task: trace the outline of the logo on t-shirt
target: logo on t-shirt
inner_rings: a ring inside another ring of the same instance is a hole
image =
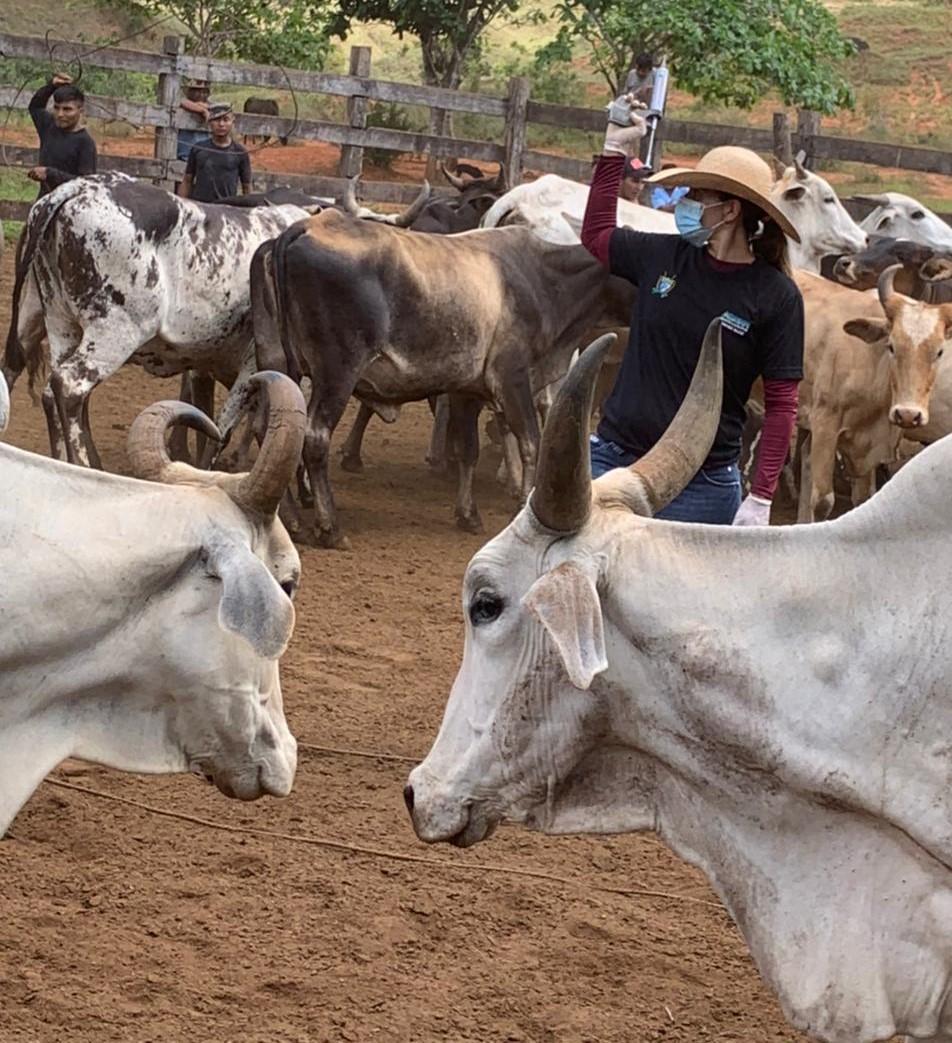
[[[664,298],[668,296],[674,288],[676,284],[676,278],[663,272],[659,277],[655,285],[652,290],[652,294]]]
[[[725,311],[721,317],[722,326],[734,333],[743,336],[747,334],[751,327],[751,321],[743,318],[729,311]]]

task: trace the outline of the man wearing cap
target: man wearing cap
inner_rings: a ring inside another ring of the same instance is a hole
[[[193,144],[208,137],[208,132],[205,126],[208,113],[208,102],[210,86],[207,80],[195,78],[190,80],[185,92],[185,97],[180,102],[180,108],[197,116],[202,125],[200,129],[193,129],[181,128],[177,134],[177,160],[186,162]]]
[[[195,143],[189,152],[184,179],[179,188],[179,195],[202,202],[213,202],[237,194],[240,182],[242,195],[251,191],[251,166],[248,151],[232,139],[234,119],[231,105],[226,103],[209,104],[207,120],[211,136]]]
[[[687,186],[688,194],[675,205],[676,236],[652,234],[616,226],[617,194],[624,167],[645,133],[645,120],[633,111],[628,128],[609,123],[604,148],[593,177],[581,235],[582,243],[611,272],[632,282],[638,290],[625,357],[590,446],[594,477],[635,462],[658,442],[686,395],[706,329],[713,319],[720,317],[723,343],[724,392],[720,425],[709,456],[691,484],[657,516],[670,520],[742,525],[768,525],[771,503],[796,420],[798,384],[803,368],[803,304],[787,263],[787,236],[799,241],[797,230],[770,198],[774,179],[767,164],[751,150],[729,146],[716,148],[701,157],[695,169],[668,169],[648,179],[649,184]],[[764,380],[764,419],[752,492],[743,500],[738,463],[748,398],[755,379]]]

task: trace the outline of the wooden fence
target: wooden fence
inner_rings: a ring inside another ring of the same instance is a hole
[[[511,78],[506,98],[372,79],[370,48],[352,47],[349,74],[316,73],[185,55],[183,39],[166,36],[161,53],[115,48],[98,49],[82,61],[97,68],[139,72],[158,77],[154,104],[87,95],[88,115],[156,129],[153,158],[100,155],[100,168],[122,171],[169,186],[182,177],[183,165],[175,159],[176,131],[201,127],[196,118],[178,107],[184,77],[200,77],[215,83],[290,90],[297,94],[331,95],[346,98],[347,123],[237,114],[236,131],[240,134],[287,136],[336,144],[341,148],[337,179],[255,171],[255,188],[287,183],[317,195],[339,195],[346,177],[361,173],[364,148],[502,163],[510,184],[518,184],[524,171],[550,172],[581,181],[589,179],[590,159],[578,159],[527,148],[527,128],[530,123],[599,134],[605,127],[605,111],[532,101],[527,78]],[[786,113],[777,113],[772,130],[665,119],[664,141],[709,147],[722,144],[743,145],[788,161],[793,153],[803,150],[808,166],[818,160],[844,160],[952,176],[952,152],[885,144],[820,135],[817,114],[800,111],[795,129]],[[368,102],[386,102],[499,118],[500,132],[495,142],[367,126]],[[0,52],[6,58],[28,58],[48,62],[52,40],[0,33]],[[369,181],[362,184],[363,197],[372,202],[406,204],[418,191],[413,185]],[[0,87],[0,108],[26,110],[31,91]],[[57,61],[62,66],[91,49],[89,43],[55,41]],[[36,150],[6,146],[6,163],[25,168],[36,164]],[[21,217],[29,205],[0,202],[0,217]]]

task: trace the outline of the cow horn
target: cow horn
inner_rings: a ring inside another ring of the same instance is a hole
[[[343,195],[339,203],[343,211],[348,214],[355,217],[359,216],[359,206],[356,192],[359,179],[359,175],[346,179]]]
[[[594,341],[582,354],[569,371],[548,414],[541,439],[536,476],[536,483],[530,498],[530,509],[539,523],[548,529],[559,532],[576,532],[585,523],[591,508],[591,470],[589,450],[590,420],[597,376],[609,347],[617,339],[615,334],[606,334]]]
[[[274,514],[300,462],[305,433],[306,406],[300,388],[288,377],[275,371],[265,370],[255,374],[249,381],[249,390],[255,388],[266,393],[267,409],[267,425],[266,432],[252,470],[241,478],[231,496],[243,509],[266,516]]]
[[[721,322],[719,317],[711,322],[706,332],[692,379],[684,400],[661,439],[640,459],[627,469],[639,479],[647,498],[650,514],[656,514],[681,493],[701,468],[714,441],[720,421],[723,397],[723,374],[721,340]],[[634,497],[629,506],[639,514],[644,510],[641,497]]]
[[[489,187],[498,192],[503,193],[508,189],[508,180],[504,163],[500,162],[498,172],[496,177]]]
[[[431,188],[428,181],[424,180],[421,190],[414,202],[404,211],[388,222],[397,227],[405,228],[410,226],[424,210],[430,199]]]
[[[166,436],[171,427],[185,426],[196,430],[217,441],[221,441],[221,435],[217,427],[207,415],[193,405],[175,400],[164,400],[150,406],[138,415],[131,425],[127,440],[127,451],[133,474],[137,478],[171,484],[196,478],[207,473],[183,463],[173,462],[168,455]]]
[[[449,184],[450,184],[460,192],[467,186],[468,182],[463,178],[459,177],[447,168],[444,162],[440,162],[440,169]]]
[[[898,304],[898,296],[895,291],[894,284],[897,273],[902,270],[903,264],[894,264],[885,269],[881,274],[878,280],[877,287],[880,303],[888,318],[892,318]]]
[[[808,176],[808,172],[804,164],[805,157],[805,152],[801,151],[794,157],[793,162],[797,177],[801,181],[807,180]]]

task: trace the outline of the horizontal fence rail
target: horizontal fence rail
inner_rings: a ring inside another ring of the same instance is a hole
[[[155,103],[87,95],[87,115],[107,122],[117,121],[155,129],[154,157],[100,156],[100,170],[117,170],[171,187],[183,174],[174,152],[177,130],[202,128],[197,118],[178,107],[185,77],[199,77],[226,84],[340,97],[347,100],[346,122],[236,113],[235,134],[294,138],[329,143],[342,149],[337,178],[254,172],[255,188],[287,183],[317,195],[340,195],[346,175],[360,174],[365,148],[429,156],[428,174],[433,175],[435,158],[463,158],[502,165],[511,184],[517,184],[526,170],[588,181],[592,161],[527,147],[526,128],[530,123],[600,135],[605,126],[605,111],[532,101],[526,78],[513,77],[506,98],[374,79],[370,74],[370,48],[352,48],[349,75],[297,70],[185,55],[183,39],[166,36],[161,54],[118,47],[99,48],[87,41],[58,41],[0,33],[0,55],[7,59],[24,58],[49,63],[52,46],[61,67],[76,62],[99,68],[141,73],[157,77]],[[817,114],[801,112],[796,130],[785,113],[775,113],[773,130],[666,119],[662,126],[664,142],[710,147],[726,144],[742,145],[789,162],[791,155],[802,150],[808,166],[818,160],[849,161],[952,176],[952,152],[821,135]],[[367,126],[368,101],[425,107],[433,113],[449,112],[496,117],[501,121],[499,137],[493,141]],[[399,205],[409,203],[417,192],[413,185],[366,181],[361,188],[366,201]],[[0,86],[0,109],[26,111],[34,86],[23,90]],[[28,168],[37,162],[35,149],[6,146],[6,165]]]

